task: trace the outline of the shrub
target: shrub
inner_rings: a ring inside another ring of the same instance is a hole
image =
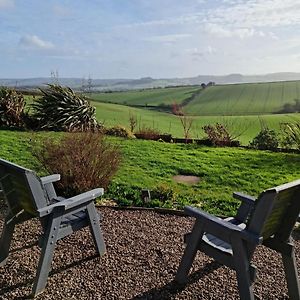
[[[129,130],[126,128],[119,125],[109,128],[105,129],[105,133],[108,135],[119,137],[127,138],[131,138],[134,137],[133,133]]]
[[[143,204],[141,198],[141,189],[138,187],[122,183],[116,182],[112,182],[109,186],[107,191],[106,196],[113,198],[119,206],[143,206]]]
[[[3,88],[0,91],[0,126],[15,127],[23,127],[25,124],[25,117],[26,115],[24,111],[25,105],[26,103],[22,94],[17,93],[15,89]]]
[[[178,194],[174,187],[170,186],[169,185],[164,183],[160,183],[155,187],[151,193],[151,198],[160,200],[162,203],[166,203],[168,201],[174,202],[175,201]]]
[[[157,129],[146,127],[142,127],[144,128],[140,128],[135,134],[136,137],[139,138],[149,140],[159,140],[161,135],[160,131]]]
[[[40,90],[43,94],[32,106],[34,110],[33,117],[38,120],[40,129],[44,129],[62,131],[79,131],[98,130],[101,126],[97,122],[95,115],[95,107],[92,107],[89,102],[84,96],[76,94],[71,88],[50,84],[48,90]]]
[[[250,142],[249,146],[256,149],[265,150],[273,150],[273,151],[277,149],[279,144],[279,139],[276,132],[267,128],[263,128],[254,139]]]
[[[281,130],[283,134],[282,143],[283,147],[286,148],[290,149],[295,148],[300,150],[300,123],[284,123],[282,124],[281,125]]]
[[[235,141],[233,136],[230,133],[228,129],[225,125],[218,123],[214,124],[216,125],[207,125],[203,127],[203,129],[207,136],[206,139],[212,143],[212,145],[217,146],[226,146],[239,145],[238,141]]]
[[[108,142],[101,134],[89,132],[87,133],[67,133],[59,141],[52,139],[45,140],[40,144],[35,144],[33,150],[33,154],[47,171],[51,174],[56,173],[61,174],[61,179],[57,184],[57,188],[63,195],[68,196],[76,194],[98,187],[106,188],[111,179],[118,169],[120,162],[120,151],[118,147]]]

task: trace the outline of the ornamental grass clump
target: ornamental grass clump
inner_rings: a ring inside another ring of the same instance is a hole
[[[48,84],[49,88],[45,90],[41,90],[42,94],[42,97],[38,99],[32,104],[33,110],[33,117],[38,121],[39,129],[53,130],[58,131],[93,131],[101,129],[102,125],[98,124],[95,115],[95,107],[91,106],[90,102],[83,96],[75,93],[71,88],[58,85]]]
[[[296,122],[288,122],[290,123],[285,123],[281,124],[281,130],[283,135],[282,140],[282,144],[284,148],[289,149],[296,149],[300,150],[300,123]]]
[[[0,126],[11,127],[15,127],[19,128],[24,126],[25,124],[26,113],[24,111],[25,105],[26,103],[22,94],[17,93],[16,90],[7,88],[1,88],[0,91]]]
[[[33,147],[33,154],[49,174],[61,173],[61,179],[56,186],[60,193],[67,197],[99,187],[106,188],[119,167],[121,160],[121,154],[118,146],[110,142],[101,134],[92,132],[82,133],[65,133],[63,137],[59,140],[51,139],[46,139],[41,142],[36,142]]]

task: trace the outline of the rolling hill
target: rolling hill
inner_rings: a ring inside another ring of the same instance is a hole
[[[148,108],[151,106],[157,107],[161,106],[170,106],[175,102],[183,105],[185,111],[188,115],[201,116],[215,116],[219,115],[224,116],[241,115],[256,115],[280,113],[284,112],[284,108],[288,103],[291,107],[295,103],[295,99],[300,99],[300,81],[286,81],[282,82],[254,83],[210,86],[204,89],[198,86],[162,88],[122,92],[102,93],[95,93],[88,95],[95,101],[106,102]]]
[[[178,87],[162,88],[139,90],[122,92],[102,93],[97,93],[87,94],[87,96],[95,101],[135,106],[147,107],[150,106],[163,106],[172,105],[174,102],[179,104],[193,96],[193,94],[197,93],[202,88],[199,86],[188,86],[186,87]]]
[[[145,127],[157,129],[163,133],[170,133],[175,137],[183,137],[184,135],[182,125],[179,118],[172,114],[161,112],[116,104],[97,102],[96,101],[91,103],[96,107],[96,116],[98,120],[104,123],[104,125],[108,127],[116,125],[121,125],[129,128],[129,116],[132,115],[136,116],[138,122],[137,129]],[[229,116],[194,116],[191,133],[191,138],[203,138],[204,134],[202,127],[209,124],[213,124],[219,122],[225,125],[229,128],[232,135],[238,137],[242,144],[247,145],[261,129],[261,125],[262,123],[275,130],[279,130],[280,123],[285,122],[300,122],[300,114],[265,114],[267,115]]]
[[[205,89],[190,102],[185,108],[185,113],[193,115],[256,115],[282,112],[285,104],[293,104],[295,99],[300,99],[300,81],[286,81],[284,82],[261,83],[249,84],[219,85],[210,87]]]

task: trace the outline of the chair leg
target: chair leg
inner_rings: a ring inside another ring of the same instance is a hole
[[[6,263],[8,256],[12,238],[15,226],[15,223],[13,222],[7,222],[7,218],[4,223],[0,241],[0,267],[4,266]]]
[[[199,243],[201,242],[203,234],[203,223],[198,219],[196,219],[194,226],[190,235],[183,255],[176,275],[174,280],[181,284],[185,284],[187,280],[187,276],[189,272],[197,252]]]
[[[90,227],[94,242],[100,256],[102,256],[106,251],[105,243],[104,240],[103,235],[100,228],[100,224],[97,211],[93,202],[91,202],[91,203],[87,205],[87,210],[89,218],[90,223]]]
[[[32,295],[35,296],[43,291],[46,285],[47,280],[50,269],[58,234],[60,224],[62,219],[61,215],[57,216],[53,216],[53,219],[48,222],[48,226],[44,235],[43,246],[42,248],[38,266],[36,276],[32,290]]]
[[[233,254],[233,258],[235,270],[237,275],[238,287],[239,292],[241,300],[253,300],[255,299],[253,291],[253,288],[252,283],[253,285],[252,276],[254,280],[254,274],[250,274],[253,272],[250,265],[247,255],[247,252],[242,240],[234,240],[233,242],[232,240]]]
[[[300,293],[298,276],[296,263],[294,251],[292,251],[292,255],[290,256],[282,255],[282,257],[285,273],[286,278],[287,282],[289,295],[290,299],[295,300],[299,300],[300,298]]]

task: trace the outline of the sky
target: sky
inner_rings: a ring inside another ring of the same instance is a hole
[[[249,74],[263,74],[275,72],[300,72],[300,0],[42,0],[0,0],[0,78],[50,77],[51,72],[57,72],[59,77],[98,78],[137,78],[150,76],[154,78],[189,77],[200,75],[221,75],[234,73]]]

